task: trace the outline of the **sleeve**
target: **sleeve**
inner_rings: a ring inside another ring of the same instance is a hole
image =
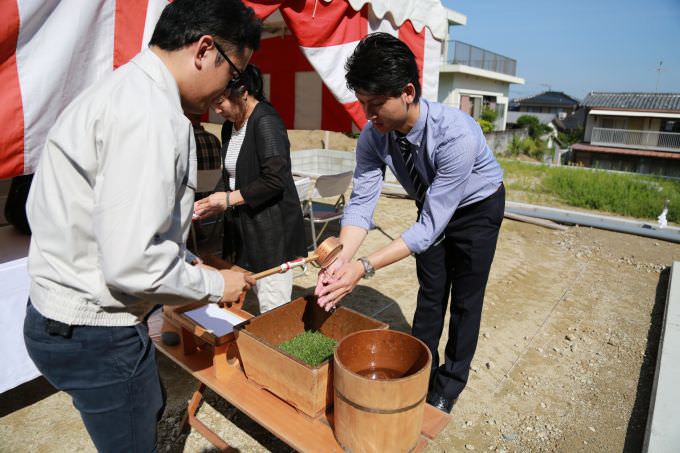
[[[259,177],[240,188],[245,203],[252,207],[257,208],[272,199],[281,196],[284,190],[287,178],[292,178],[288,157],[289,151],[289,144],[285,127],[279,118],[274,115],[266,115],[259,118],[256,123],[252,125],[254,128],[255,145],[260,164]]]
[[[100,165],[94,185],[93,233],[98,249],[91,252],[97,253],[106,284],[109,288],[156,303],[177,304],[189,301],[218,302],[223,294],[224,282],[219,273],[192,266],[184,260],[184,245],[171,238],[182,236],[177,232],[186,219],[181,219],[178,194],[191,189],[182,187],[186,182],[176,167],[179,159],[188,159],[188,153],[179,147],[188,146],[192,128],[173,125],[172,118],[149,111],[135,111],[128,109],[123,112],[106,112],[96,129]]]
[[[436,146],[435,153],[435,176],[427,192],[419,220],[401,235],[408,248],[414,253],[420,253],[428,249],[443,232],[459,205],[472,172],[475,159],[475,154],[478,144],[474,134],[470,131],[466,131],[457,136],[448,138]]]
[[[214,192],[226,192],[227,188],[226,190],[225,177],[226,177],[224,168],[223,170],[222,168],[222,174],[220,178],[218,180],[213,191]]]
[[[382,188],[385,165],[378,155],[375,144],[371,136],[368,124],[361,134],[357,143],[356,154],[356,165],[353,178],[353,186],[350,201],[345,208],[341,224],[342,226],[351,225],[370,230],[373,226],[373,216]]]

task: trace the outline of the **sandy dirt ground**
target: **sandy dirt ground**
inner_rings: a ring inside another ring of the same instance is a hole
[[[451,422],[429,446],[427,452],[485,451],[508,452],[639,452],[643,441],[668,282],[669,268],[674,260],[680,260],[680,245],[651,239],[588,228],[572,227],[562,232],[505,219],[487,289],[479,343],[467,387],[453,410]],[[0,452],[88,452],[94,449],[68,396],[39,379],[0,396]],[[390,324],[393,329],[409,331],[415,307],[417,288],[414,258],[409,258],[377,272],[374,279],[362,282],[345,301],[346,305]],[[211,445],[195,432],[184,434],[177,432],[180,419],[197,382],[159,353],[158,363],[168,390],[168,407],[159,427],[159,452],[213,452]],[[292,450],[266,430],[211,393],[198,413],[200,418],[241,452],[286,452]],[[374,219],[381,230],[372,230],[359,253],[365,253],[383,245],[410,225],[417,215],[412,202],[404,199],[382,196]],[[309,293],[316,280],[312,269],[307,274],[295,278],[294,296]],[[447,337],[444,333],[440,346],[441,354]]]

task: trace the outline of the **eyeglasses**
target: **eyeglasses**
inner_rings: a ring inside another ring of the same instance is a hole
[[[213,41],[216,49],[219,53],[229,64],[236,74],[235,77],[233,74],[231,79],[225,88],[230,89],[236,86],[240,83],[240,78],[242,77],[242,73],[230,59],[224,51],[216,41]]]

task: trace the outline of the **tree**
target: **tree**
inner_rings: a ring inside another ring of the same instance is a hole
[[[584,132],[583,127],[577,127],[577,128],[569,130],[563,132],[559,132],[558,137],[563,146],[568,146],[579,142],[583,140]]]
[[[497,113],[495,110],[488,108],[484,108],[481,113],[479,117],[475,119],[482,129],[483,133],[487,133],[491,132],[495,130],[495,122],[497,117]]]
[[[495,127],[494,123],[488,121],[480,118],[479,118],[475,120],[477,121],[477,122],[480,126],[483,132],[484,133],[494,132]]]
[[[528,128],[528,132],[530,136],[535,139],[540,139],[541,136],[551,131],[551,129],[549,126],[541,124],[538,118],[532,115],[521,115],[517,120],[516,124],[522,128]]]
[[[494,124],[497,119],[498,114],[496,110],[487,107],[482,110],[480,117],[483,120],[487,121]]]

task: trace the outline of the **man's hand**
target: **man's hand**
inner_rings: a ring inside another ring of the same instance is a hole
[[[226,209],[226,200],[227,192],[216,192],[206,197],[194,202],[194,218],[199,219],[203,219],[217,216],[222,214]]]
[[[329,266],[320,270],[317,277],[317,284],[314,293],[317,296],[319,296],[324,286],[325,286],[337,280],[335,274],[347,261],[342,256],[338,256],[333,263]]]
[[[224,269],[219,271],[224,280],[224,292],[222,298],[222,302],[236,302],[242,293],[243,292],[249,290],[255,282],[251,275],[241,272]]]
[[[353,290],[364,273],[364,266],[358,261],[351,261],[343,264],[339,263],[339,268],[335,269],[331,266],[324,272],[325,276],[320,272],[315,293],[318,297],[317,304],[329,312],[339,301]]]

